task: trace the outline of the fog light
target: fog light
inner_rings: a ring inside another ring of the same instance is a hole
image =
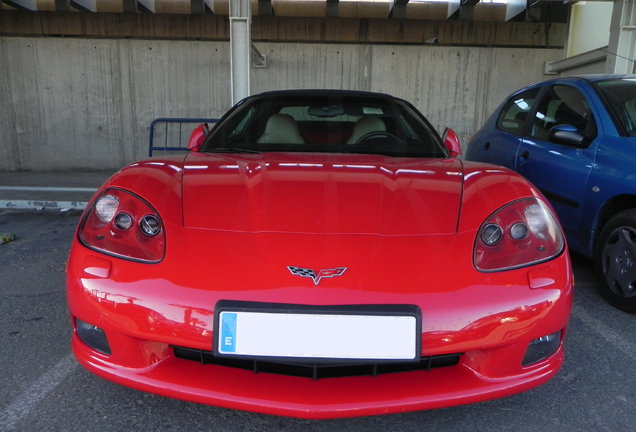
[[[100,328],[76,318],[76,327],[78,336],[82,342],[91,348],[104,354],[111,355],[111,351],[105,332]]]
[[[541,337],[532,341],[528,346],[526,353],[522,362],[522,366],[527,366],[543,360],[554,354],[559,349],[561,338],[561,330],[552,334]]]

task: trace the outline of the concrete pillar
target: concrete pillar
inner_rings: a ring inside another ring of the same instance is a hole
[[[636,9],[635,0],[614,0],[614,3],[610,28],[610,33],[605,72],[609,74],[630,74],[634,73],[634,59],[636,48]]]
[[[231,71],[231,99],[233,104],[235,104],[244,98],[250,95],[250,70],[251,36],[251,13],[249,0],[230,0],[230,53],[231,59],[230,63]]]

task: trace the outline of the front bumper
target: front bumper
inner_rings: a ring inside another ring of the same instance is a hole
[[[319,419],[387,414],[438,408],[483,401],[507,396],[528,390],[545,383],[558,372],[564,357],[562,344],[555,354],[546,360],[529,368],[518,367],[515,374],[501,374],[501,370],[510,369],[508,358],[517,358],[524,347],[515,344],[497,348],[465,352],[458,365],[436,369],[371,376],[320,379],[316,381],[306,378],[263,373],[207,364],[176,358],[170,345],[129,340],[128,344],[137,346],[138,354],[146,358],[149,364],[139,367],[111,363],[108,358],[91,350],[74,335],[73,349],[78,361],[88,370],[105,379],[139,390],[173,398],[222,407],[275,415],[313,419]],[[114,338],[119,346],[124,346],[125,335]]]

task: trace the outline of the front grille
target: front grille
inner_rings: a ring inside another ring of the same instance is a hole
[[[370,375],[375,376],[381,374],[428,370],[435,368],[454,366],[459,364],[461,353],[424,357],[418,362],[390,363],[365,363],[357,364],[345,363],[341,364],[327,363],[312,364],[292,362],[273,362],[249,359],[241,359],[220,357],[214,356],[213,352],[182,347],[173,346],[175,357],[182,359],[196,361],[202,364],[210,364],[247,370],[251,370],[255,373],[268,373],[309,378],[316,380],[320,379]]]

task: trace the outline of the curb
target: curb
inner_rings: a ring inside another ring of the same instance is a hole
[[[98,188],[64,187],[44,187],[40,186],[36,187],[24,186],[0,186],[0,192],[6,192],[4,198],[0,200],[0,209],[29,210],[41,210],[48,209],[65,211],[70,210],[83,210],[87,207],[88,203],[86,199],[96,192]],[[35,197],[28,199],[24,199],[24,194],[31,192]],[[76,196],[81,199],[72,199]],[[11,198],[13,194],[16,198]]]
[[[64,210],[84,210],[88,204],[88,202],[72,201],[53,201],[31,200],[0,200],[0,209],[10,209],[21,210],[30,209],[41,210],[45,209]]]

